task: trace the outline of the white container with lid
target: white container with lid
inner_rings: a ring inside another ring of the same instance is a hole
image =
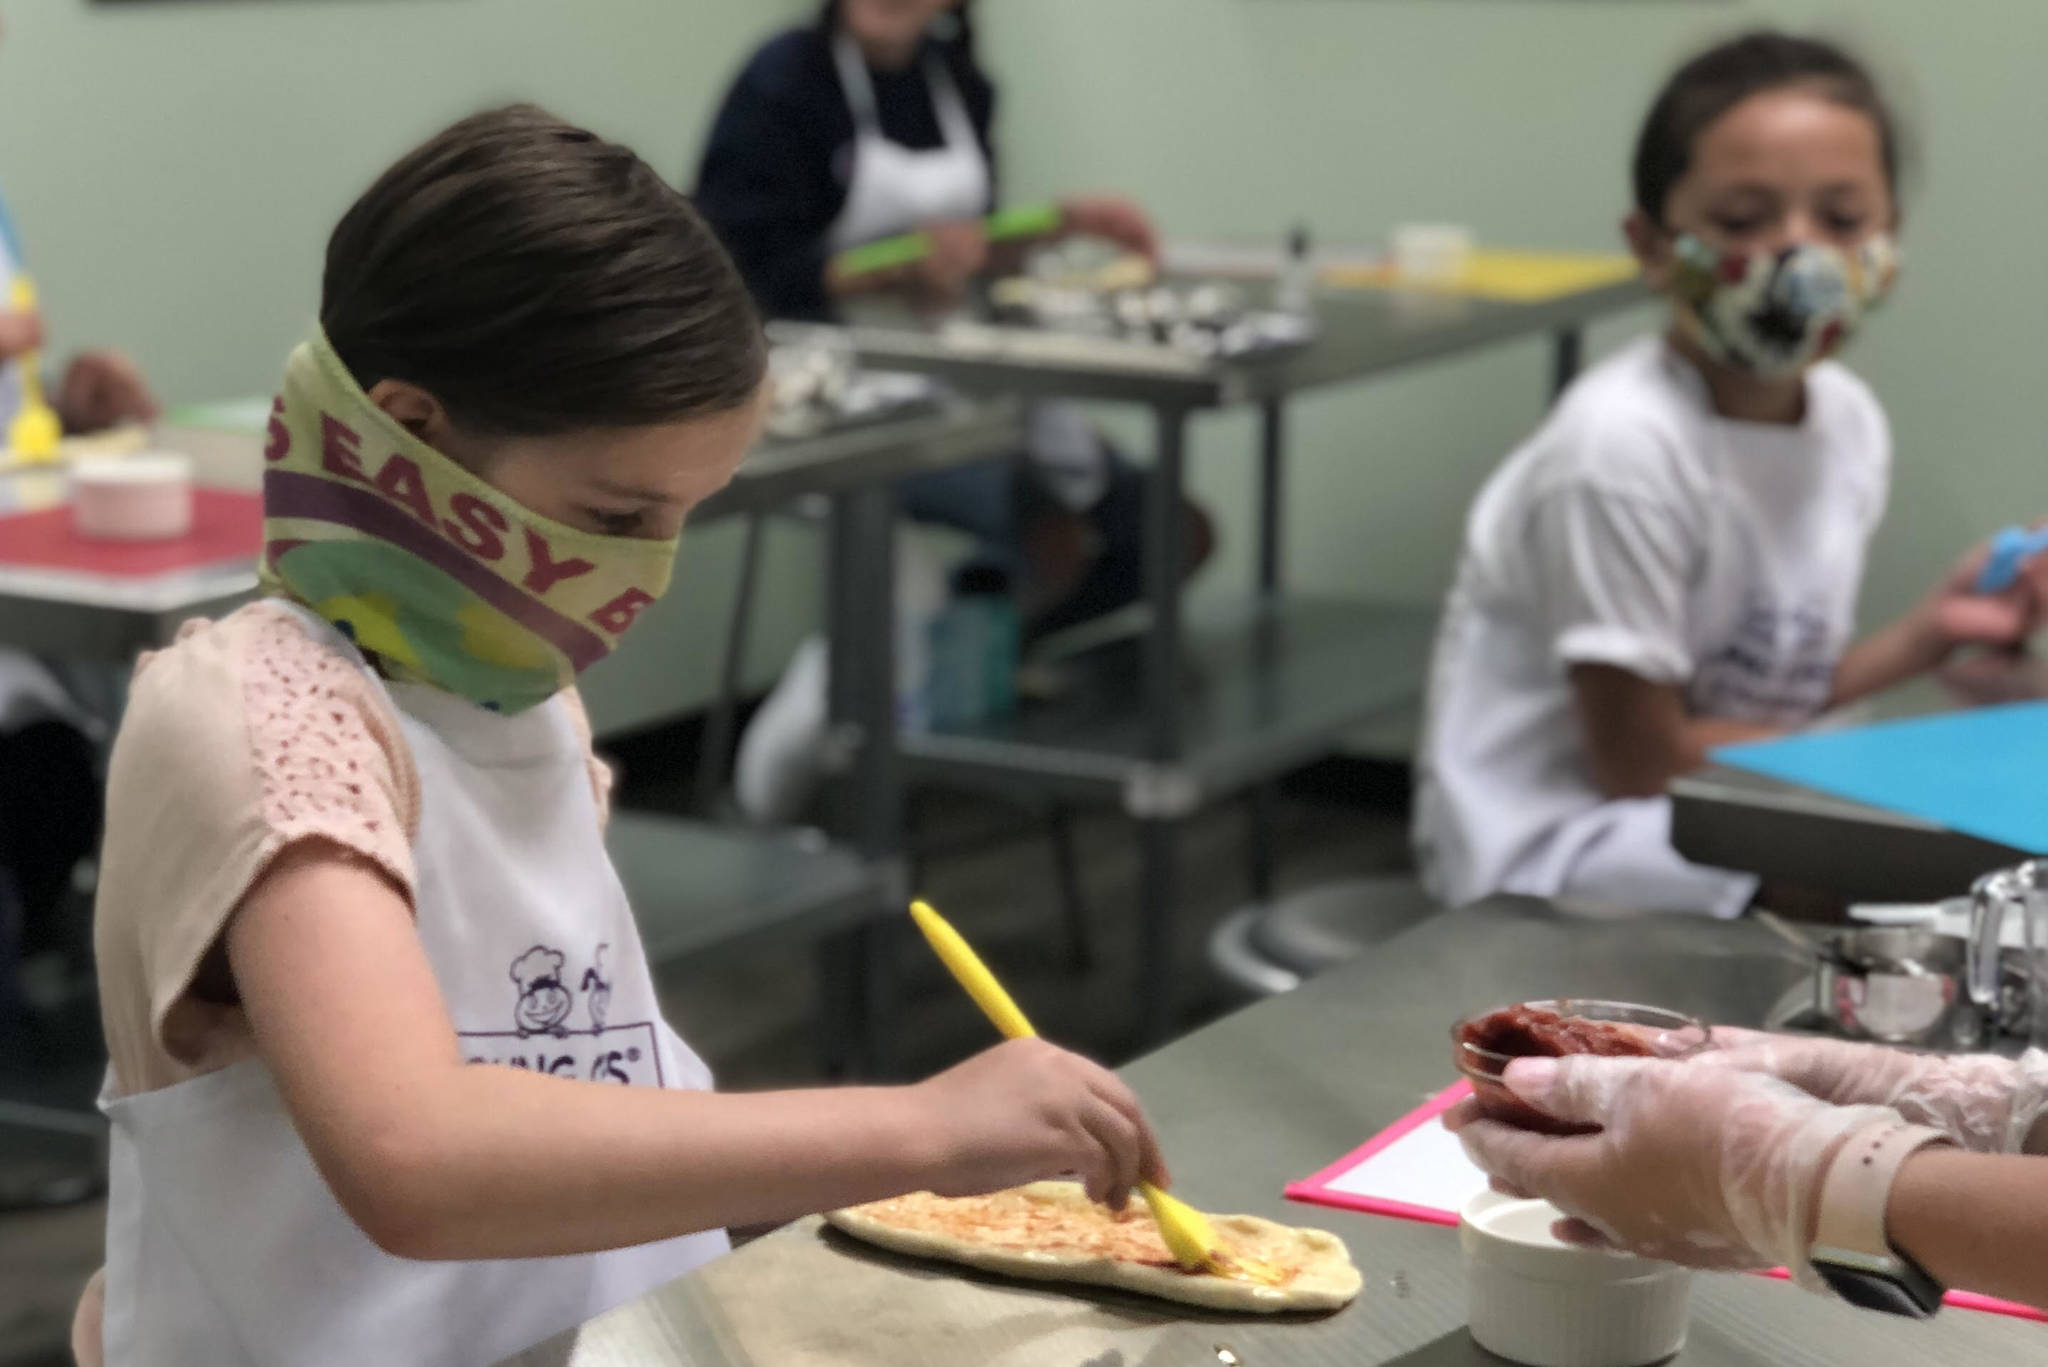
[[[191,459],[181,454],[148,453],[129,456],[95,456],[76,459],[69,469],[73,528],[80,537],[99,540],[140,541],[175,539],[190,534],[193,523],[193,475]]]
[[[1471,1334],[1483,1349],[1526,1367],[1646,1367],[1675,1355],[1685,1345],[1692,1272],[1673,1264],[1564,1244],[1550,1232],[1561,1213],[1544,1201],[1510,1199],[1489,1192],[1475,1197],[1461,1213],[1460,1238],[1466,1266]]]
[[[1461,283],[1470,265],[1476,246],[1475,233],[1465,226],[1447,224],[1406,224],[1395,227],[1390,238],[1390,251],[1399,285],[1426,289],[1453,289]]]

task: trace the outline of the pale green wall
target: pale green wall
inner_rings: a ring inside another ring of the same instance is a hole
[[[1265,235],[1305,216],[1326,240],[1370,242],[1402,219],[1464,220],[1494,241],[1570,247],[1611,244],[1624,203],[1624,158],[1635,120],[1663,69],[1699,39],[1756,20],[1832,23],[1899,75],[1924,135],[1926,177],[1912,206],[1909,279],[1853,361],[1876,381],[1894,416],[1901,456],[1892,517],[1876,548],[1870,606],[1896,609],[1964,542],[2006,519],[2048,509],[2048,478],[2037,473],[2048,291],[2040,235],[2048,210],[2039,134],[2048,124],[2039,60],[2048,47],[2048,4],[2025,0],[981,0],[988,55],[1004,81],[1003,147],[1012,194],[1119,186],[1149,201],[1171,233]],[[756,36],[809,8],[807,0],[259,0],[124,7],[65,0],[0,0],[0,173],[49,299],[59,343],[113,340],[137,353],[173,399],[262,390],[312,313],[323,234],[351,194],[395,152],[446,119],[492,99],[533,97],[635,144],[664,171],[689,167],[722,82]],[[1441,590],[1470,492],[1541,411],[1547,358],[1533,343],[1302,401],[1297,407],[1291,569],[1302,584],[1430,600]],[[730,533],[712,528],[693,540],[681,592],[646,637],[591,683],[600,719],[619,725],[703,695],[729,578]],[[1243,584],[1250,425],[1228,416],[1203,424],[1197,478],[1230,537],[1210,592]],[[763,677],[812,608],[810,542],[780,538],[754,674]],[[1610,345],[1642,320],[1599,330]]]
[[[2041,245],[2048,195],[2039,135],[2048,127],[2048,5],[2035,0],[1774,0],[1026,0],[984,0],[987,53],[1004,78],[1003,141],[1009,189],[1020,196],[1083,187],[1121,187],[1148,202],[1174,235],[1272,235],[1300,215],[1328,241],[1372,242],[1401,220],[1460,220],[1495,242],[1564,247],[1616,245],[1634,124],[1666,69],[1700,40],[1758,22],[1819,25],[1857,41],[1897,83],[1923,133],[1925,177],[1910,207],[1908,279],[1852,359],[1877,385],[1896,423],[1899,464],[1891,517],[1876,547],[1867,608],[1888,613],[1917,593],[1965,542],[2018,515],[2048,512],[2048,471],[2042,460],[2042,395],[2048,384],[2048,250]],[[1483,476],[1540,413],[1546,358],[1530,344],[1301,402],[1291,511],[1295,581],[1335,589],[1434,599],[1444,585],[1466,501]],[[1199,441],[1199,477],[1212,505],[1232,516],[1234,555],[1211,579],[1233,589],[1244,582],[1248,423],[1213,419]],[[1598,332],[1607,344],[1639,321]]]
[[[492,103],[529,98],[636,146],[654,166],[679,179],[689,173],[723,84],[756,40],[808,6],[807,0],[290,0],[102,6],[82,0],[0,0],[0,178],[43,292],[57,346],[115,343],[136,354],[167,398],[183,400],[267,391],[314,314],[324,238],[345,206],[395,155],[452,119]],[[687,540],[680,591],[655,610],[617,658],[593,671],[585,688],[600,727],[621,727],[700,701],[710,690],[736,547],[735,528],[709,528]],[[769,679],[812,610],[816,564],[808,537],[778,535],[762,597],[771,609],[754,645],[755,680]]]

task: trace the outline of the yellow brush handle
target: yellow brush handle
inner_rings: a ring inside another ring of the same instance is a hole
[[[19,357],[21,401],[0,449],[11,449],[18,458],[29,461],[55,459],[62,436],[61,421],[49,405],[42,388],[40,349],[33,349]],[[30,277],[18,273],[13,279],[10,292],[10,307],[16,312],[34,312],[38,305],[37,295]]]
[[[1037,1033],[1016,1004],[965,940],[927,903],[915,900],[910,907],[912,917],[940,960],[988,1018],[1006,1038],[1032,1037]]]
[[[911,903],[910,913],[936,955],[994,1025],[1007,1038],[1034,1037],[1037,1032],[981,959],[951,925],[930,905],[920,900]],[[1203,1215],[1145,1181],[1138,1184],[1170,1251],[1179,1263],[1193,1270],[1216,1263],[1217,1240]]]

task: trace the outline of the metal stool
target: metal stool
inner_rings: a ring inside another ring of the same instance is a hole
[[[1353,958],[1425,919],[1440,908],[1412,875],[1381,875],[1318,885],[1239,909],[1218,926],[1209,940],[1210,964],[1228,984],[1252,996],[1267,996],[1289,991],[1322,971]]]

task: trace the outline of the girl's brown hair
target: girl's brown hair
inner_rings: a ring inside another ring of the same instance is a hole
[[[736,408],[752,397],[766,370],[765,342],[749,295],[722,247],[687,201],[632,152],[528,104],[467,117],[421,145],[385,172],[345,214],[328,241],[320,317],[330,343],[362,387],[392,377],[426,388],[464,427],[501,435],[533,435],[677,421]]]
[[[1790,87],[1807,88],[1836,103],[1867,115],[1878,131],[1887,180],[1896,195],[1901,159],[1899,122],[1866,67],[1842,49],[1822,40],[1760,29],[1724,42],[1692,58],[1670,77],[1650,109],[1637,140],[1633,162],[1633,188],[1636,205],[1651,221],[1661,224],[1667,196],[1689,168],[1695,143],[1705,130],[1735,106],[1753,95]]]

